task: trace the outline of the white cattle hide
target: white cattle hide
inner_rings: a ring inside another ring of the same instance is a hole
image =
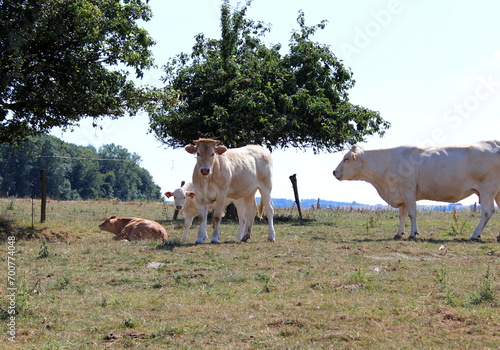
[[[219,141],[210,139],[201,139],[194,141],[194,145],[185,146],[186,151],[197,156],[196,164],[194,168],[192,181],[201,221],[196,242],[201,244],[207,237],[206,226],[208,209],[210,205],[215,204],[214,217],[214,228],[211,242],[219,243],[220,227],[220,221],[227,199],[236,200],[241,199],[247,209],[245,213],[245,227],[241,228],[241,221],[238,233],[238,239],[243,242],[249,239],[256,212],[255,203],[255,193],[258,189],[261,194],[261,204],[265,207],[269,223],[268,232],[268,240],[275,242],[275,234],[273,222],[274,210],[271,197],[272,183],[272,157],[262,146],[253,145],[232,149],[219,145]]]
[[[360,180],[369,182],[375,187],[381,197],[390,205],[399,209],[400,227],[393,238],[400,239],[404,231],[406,217],[409,215],[411,222],[411,232],[409,237],[414,239],[418,232],[416,220],[416,200],[431,200],[455,203],[473,194],[478,194],[482,212],[481,220],[470,238],[478,240],[485,226],[495,210],[494,201],[500,206],[500,141],[482,141],[475,143],[456,146],[423,148],[408,146],[374,150],[362,150],[355,144],[345,156],[333,173],[338,180]],[[500,233],[496,240],[500,242]]]

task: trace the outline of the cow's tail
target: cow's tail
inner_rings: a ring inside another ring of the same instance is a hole
[[[258,211],[257,215],[259,219],[263,219],[264,204],[262,198],[261,196],[259,205],[258,209]]]

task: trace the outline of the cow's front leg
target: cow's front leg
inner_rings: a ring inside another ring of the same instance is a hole
[[[218,200],[216,206],[216,207],[213,213],[213,221],[214,227],[212,236],[211,243],[219,243],[220,229],[220,224],[224,207],[224,199],[222,200]]]
[[[470,238],[471,240],[475,240],[479,239],[484,228],[489,220],[492,216],[495,210],[494,208],[493,197],[489,196],[481,195],[481,200],[482,214],[481,219],[478,225],[473,233]],[[498,242],[498,236],[497,239]]]
[[[208,206],[206,204],[202,204],[198,203],[199,216],[200,220],[200,224],[198,232],[198,238],[197,236],[196,244],[200,244],[204,242],[204,240],[208,238],[206,227],[207,223]]]
[[[406,205],[403,205],[399,207],[399,214],[400,224],[398,229],[396,233],[393,238],[394,240],[398,240],[402,239],[403,234],[404,234],[406,218],[407,218],[408,212]]]
[[[408,212],[408,215],[410,219],[411,223],[411,232],[409,238],[409,239],[414,240],[418,237],[415,236],[418,234],[417,221],[417,210],[416,201],[412,201],[406,204]]]
[[[194,218],[193,216],[186,216],[185,218],[183,228],[184,226],[184,233],[182,237],[182,242],[184,243],[187,241],[189,230],[192,224],[192,222]]]

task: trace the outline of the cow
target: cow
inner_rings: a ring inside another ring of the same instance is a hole
[[[212,203],[216,204],[213,216],[214,222],[214,227],[211,243],[219,243],[220,227],[221,216],[226,204],[226,199],[236,200],[242,198],[245,208],[254,208],[245,212],[246,226],[238,229],[238,240],[245,242],[250,238],[251,230],[255,216],[255,194],[258,189],[261,194],[261,204],[265,207],[269,223],[268,232],[268,241],[275,242],[275,233],[273,221],[274,211],[271,195],[272,185],[272,157],[262,146],[256,145],[245,146],[240,148],[228,149],[217,140],[209,139],[198,139],[184,148],[189,154],[196,154],[197,158],[193,173],[192,181],[195,189],[195,196],[201,220],[196,243],[202,243],[208,238],[206,229],[208,208]]]
[[[482,211],[481,220],[471,236],[471,240],[479,239],[485,226],[495,210],[494,201],[500,206],[500,142],[495,140],[455,146],[422,148],[410,146],[402,146],[393,148],[370,150],[363,150],[355,144],[348,152],[332,174],[339,180],[360,180],[368,182],[374,186],[382,198],[391,206],[399,209],[400,225],[393,239],[401,239],[404,232],[406,218],[409,214],[411,226],[410,239],[415,239],[418,232],[416,218],[416,200],[430,200],[455,203],[473,194],[478,195]],[[500,233],[496,239],[500,243]]]
[[[164,193],[167,198],[174,197],[174,201],[176,210],[184,210],[185,215],[184,226],[183,224],[184,231],[182,239],[182,242],[186,242],[188,237],[189,230],[195,217],[199,215],[199,210],[195,198],[194,187],[191,182],[188,182],[173,191],[168,191]],[[239,229],[243,229],[247,226],[246,217],[246,207],[243,199],[235,199],[237,200],[226,199],[225,207],[231,203],[233,203],[237,209],[239,221]],[[248,210],[255,212],[256,205],[254,200],[253,202]],[[261,204],[258,215],[261,219],[263,208]],[[211,210],[215,208],[215,203],[212,203],[208,209]],[[245,233],[238,233],[241,235]]]
[[[98,226],[102,230],[116,234],[112,239],[119,240],[127,240],[132,241],[132,240],[155,239],[161,239],[164,241],[168,241],[168,234],[162,225],[154,221],[135,217],[118,217],[114,214]]]

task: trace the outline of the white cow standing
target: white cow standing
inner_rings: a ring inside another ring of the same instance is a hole
[[[400,239],[404,232],[406,218],[409,214],[411,222],[411,228],[410,239],[415,239],[418,232],[416,220],[416,200],[431,200],[455,203],[473,194],[478,195],[482,210],[481,220],[469,239],[478,239],[485,226],[495,210],[494,201],[500,206],[500,141],[482,141],[475,143],[457,146],[421,148],[408,146],[374,150],[362,150],[355,144],[345,156],[333,173],[338,180],[360,180],[369,182],[376,188],[380,196],[391,206],[399,209],[400,227],[393,238]],[[500,243],[500,233],[496,239]]]
[[[198,207],[195,198],[194,185],[190,182],[187,183],[171,192],[169,191],[165,193],[166,198],[174,197],[175,206],[178,211],[183,210],[185,214],[185,218],[183,227],[184,231],[182,239],[182,242],[186,242],[188,237],[189,230],[195,217],[199,215]],[[256,212],[256,204],[254,200],[250,208],[246,208],[245,203],[242,199],[233,200],[227,199],[226,200],[225,208],[232,202],[237,209],[239,221],[239,229],[244,229],[252,226],[253,225],[247,222],[246,210],[249,210],[249,215]],[[263,205],[260,205],[259,210],[258,217],[262,218]],[[214,203],[209,206],[209,211],[215,208]],[[245,232],[239,233],[243,236]]]
[[[185,146],[186,152],[197,155],[197,162],[193,171],[193,181],[195,196],[201,220],[196,243],[201,243],[208,237],[206,227],[208,209],[210,205],[215,204],[215,208],[213,216],[214,228],[211,243],[218,243],[220,234],[220,222],[227,199],[235,200],[242,199],[245,208],[255,208],[255,194],[258,189],[261,194],[261,204],[265,207],[269,223],[268,234],[268,240],[274,242],[275,234],[273,222],[274,210],[271,197],[272,183],[272,157],[262,146],[252,145],[228,150],[225,146],[219,145],[220,141],[209,139],[201,139],[193,141],[194,145]],[[238,240],[245,241],[250,238],[251,228],[255,215],[255,210],[246,210],[245,214],[247,227],[238,229]]]

